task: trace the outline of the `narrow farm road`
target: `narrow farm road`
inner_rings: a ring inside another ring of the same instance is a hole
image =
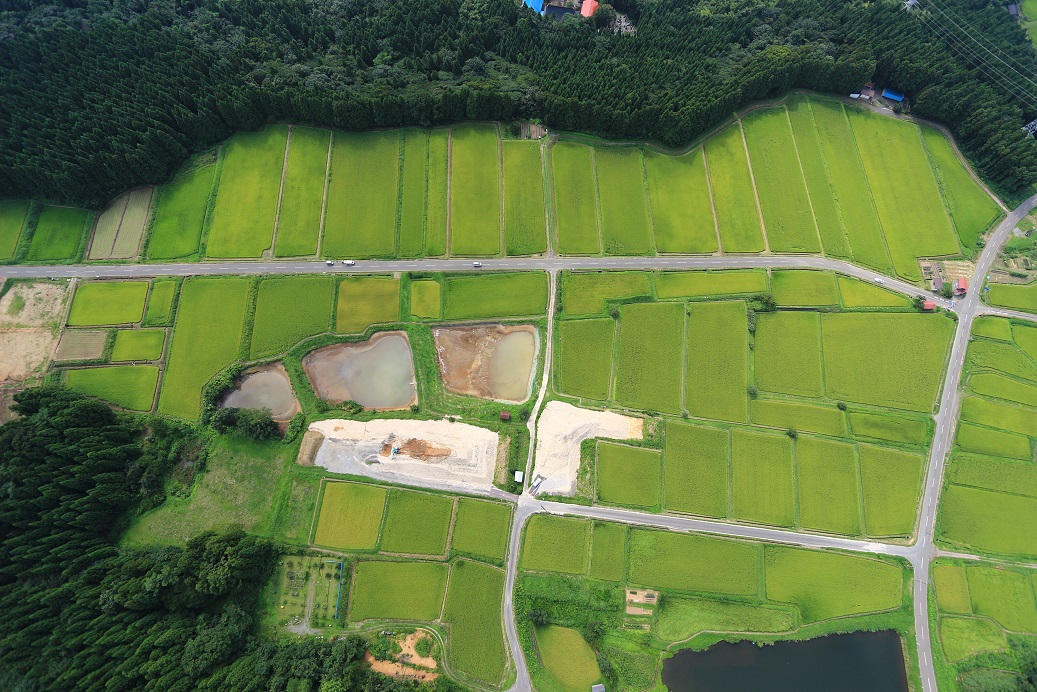
[[[947,457],[952,446],[961,403],[960,387],[968,344],[974,318],[986,310],[980,299],[983,283],[1000,250],[1019,221],[1037,205],[1037,194],[1025,201],[1009,214],[988,238],[985,246],[977,261],[969,294],[955,307],[959,320],[957,326],[942,392],[939,410],[935,417],[936,429],[931,449],[921,508],[917,540],[913,548],[915,631],[920,670],[924,692],[933,692],[937,690],[929,621],[928,581],[931,562],[935,555],[934,539],[936,517]]]
[[[1031,321],[1037,321],[1037,314],[993,306],[982,305],[978,312],[979,315],[989,315],[1019,319]]]

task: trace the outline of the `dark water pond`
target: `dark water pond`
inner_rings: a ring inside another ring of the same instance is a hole
[[[663,663],[662,682],[671,692],[829,692],[836,689],[842,692],[907,692],[908,686],[900,637],[895,631],[879,631],[828,636],[800,642],[783,642],[761,647],[749,642],[735,644],[719,643],[699,653],[685,649]]]

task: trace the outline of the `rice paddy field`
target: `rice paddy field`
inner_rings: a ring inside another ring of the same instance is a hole
[[[85,237],[94,215],[86,210],[65,207],[45,206],[39,216],[28,249],[27,260],[31,262],[62,262],[73,261],[80,257],[84,249]]]
[[[502,602],[506,576],[502,570],[482,563],[468,560],[457,560],[452,566],[442,619],[451,626],[447,652],[452,669],[472,678],[495,685],[499,685],[504,676],[508,661],[502,630]]]
[[[335,283],[331,277],[315,276],[268,278],[260,281],[256,303],[250,350],[250,358],[259,358],[285,352],[301,340],[314,335],[330,331],[330,324]]]
[[[349,277],[340,280],[338,286],[335,326],[335,331],[342,333],[361,333],[374,324],[398,322],[400,315],[400,279],[386,277]]]
[[[165,337],[165,330],[159,329],[141,329],[139,330],[119,330],[116,335],[111,356],[111,362],[146,361],[153,361],[161,359]]]
[[[506,140],[501,143],[503,169],[505,250],[507,255],[533,255],[547,252],[547,233],[543,173],[540,142],[534,141]]]
[[[641,150],[633,147],[610,147],[598,149],[595,153],[596,176],[600,209],[601,233],[603,250],[606,255],[642,255],[651,253],[654,243],[646,193],[643,160]]]
[[[419,257],[425,253],[425,239],[426,211],[428,199],[429,139],[429,131],[408,129],[403,132],[403,162],[401,170],[400,193],[399,243],[398,254],[402,257]]]
[[[756,190],[748,163],[741,125],[736,123],[705,142],[705,154],[722,250],[731,253],[754,253],[766,249],[756,197]]]
[[[399,131],[377,131],[362,133],[336,132],[333,137],[330,176],[328,183],[324,228],[321,250],[323,256],[333,258],[362,257],[385,257],[394,255],[396,248],[399,169],[400,165],[401,135]]]
[[[191,278],[184,281],[177,311],[177,316],[157,411],[164,414],[193,420],[198,418],[201,405],[201,391],[207,381],[238,358],[248,299],[250,279],[242,278]]]
[[[705,254],[716,252],[719,246],[708,181],[701,149],[695,149],[687,154],[677,157],[662,154],[649,150],[644,151],[644,161],[650,200],[656,249],[660,253]]]
[[[598,500],[606,503],[645,508],[653,508],[659,505],[661,485],[661,453],[655,450],[602,442],[597,444],[596,475],[596,491]]]
[[[990,290],[987,295],[987,300],[993,305],[1009,308],[1032,313],[1037,313],[1037,283],[1023,284],[1013,284],[993,283],[989,285]]]
[[[447,166],[450,134],[448,129],[437,129],[429,132],[427,159],[427,179],[425,239],[425,254],[431,256],[441,256],[447,253],[447,210],[448,202],[447,195],[449,171]]]
[[[448,497],[395,489],[390,491],[388,503],[386,508],[380,548],[382,552],[433,556],[445,554],[454,508],[454,501]]]
[[[331,144],[331,133],[327,130],[304,127],[292,127],[288,144],[288,154],[278,214],[274,254],[278,257],[311,256],[316,254],[320,237],[323,205],[328,168],[328,157]]]
[[[556,364],[559,389],[572,396],[600,401],[609,400],[611,391],[612,363],[616,323],[612,318],[569,320],[559,323],[558,354]]]
[[[451,128],[451,166],[449,250],[451,254],[466,256],[492,256],[501,253],[501,165],[500,142],[495,126],[475,125],[463,125]]]
[[[521,550],[521,566],[523,570],[583,574],[588,570],[591,523],[587,520],[545,515],[536,515],[527,522]]]
[[[548,283],[546,274],[539,272],[517,272],[473,276],[457,275],[446,276],[442,285],[443,315],[444,319],[477,319],[493,317],[525,317],[545,314],[548,300]]]
[[[563,315],[590,315],[605,314],[607,302],[637,297],[650,297],[652,293],[652,283],[650,274],[642,272],[567,272],[561,275],[561,302]]]
[[[228,141],[218,182],[214,208],[206,242],[206,254],[211,257],[224,258],[258,258],[272,246],[275,223],[278,208],[288,131],[288,127],[274,125],[258,133],[243,133],[236,135]]]
[[[149,260],[164,260],[186,258],[198,252],[201,243],[204,223],[218,165],[208,164],[195,167],[182,172],[169,184],[157,188],[153,205],[153,213],[144,255]]]
[[[624,305],[620,311],[620,325],[615,367],[615,399],[628,407],[676,414],[681,412],[682,355],[685,326],[683,306],[675,303],[636,303]]]
[[[18,243],[30,205],[28,202],[23,202],[3,199],[0,203],[0,261],[10,260],[14,257]]]
[[[551,151],[554,185],[553,193],[555,226],[554,233],[558,251],[564,254],[596,254],[601,252],[597,203],[597,185],[595,180],[594,151],[591,147],[563,141],[554,145]]]
[[[151,411],[159,375],[158,367],[145,365],[131,365],[75,369],[66,371],[64,381],[66,386],[87,395],[102,398],[121,408],[133,411]]]
[[[746,422],[748,415],[748,368],[748,347],[746,337],[746,305],[740,301],[691,304],[688,308],[687,341],[685,388],[685,408],[691,415],[735,422]]]
[[[150,293],[142,324],[146,326],[165,326],[169,323],[172,312],[172,307],[176,291],[179,285],[178,280],[157,280],[152,282]]]
[[[955,451],[949,463],[938,525],[938,538],[953,548],[1031,560],[1037,556],[1037,541],[1029,528],[1037,518],[1037,477],[1033,465],[1034,439],[1037,435],[1037,374],[1033,361],[1037,339],[1037,328],[1002,318],[985,318],[975,323],[966,363],[966,396],[963,401]]]
[[[114,281],[110,282],[89,282],[81,284],[76,290],[68,320],[68,325],[75,326],[119,325],[140,322],[143,316],[145,304],[148,295],[149,285],[147,281]]]
[[[458,552],[499,562],[504,560],[511,526],[512,510],[504,504],[467,498],[460,498],[457,503],[456,517],[453,529],[451,548]]]
[[[413,562],[361,561],[355,565],[348,616],[351,621],[358,622],[370,619],[388,620],[431,621],[440,619],[447,582],[449,566],[443,563]]]

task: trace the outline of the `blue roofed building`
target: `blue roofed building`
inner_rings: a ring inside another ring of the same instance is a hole
[[[898,103],[903,101],[905,98],[904,94],[894,90],[887,88],[885,88],[882,93],[882,97]]]
[[[539,13],[543,12],[542,11],[544,0],[523,0],[523,4],[528,7]]]

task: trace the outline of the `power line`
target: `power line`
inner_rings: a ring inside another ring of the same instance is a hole
[[[975,32],[976,30],[964,21],[945,11],[936,0],[927,0],[939,13],[946,17],[951,24],[963,33],[981,49],[1003,64],[1018,75],[1032,86],[1037,88],[1037,82],[1032,79],[1018,69],[1014,65],[1010,64],[994,52],[986,45],[981,32],[976,32],[980,35],[978,37],[969,32],[967,28],[961,25],[964,24]],[[995,45],[994,48],[1001,52]],[[1019,63],[1020,67],[1026,68]]]
[[[948,7],[935,0],[928,0],[939,12],[945,16],[956,26],[964,25],[963,31],[982,48],[999,60],[1006,62],[999,56],[1004,55],[1016,65],[1008,65],[1015,71],[1037,87],[1037,83],[1027,77],[1027,73],[1033,71],[1033,65],[1027,65],[1021,62],[1017,58],[1003,50],[985,37],[983,31],[978,29],[963,18],[948,11]],[[991,48],[999,55],[995,55],[990,49]],[[1021,68],[1022,72],[1019,71],[1016,67]]]

